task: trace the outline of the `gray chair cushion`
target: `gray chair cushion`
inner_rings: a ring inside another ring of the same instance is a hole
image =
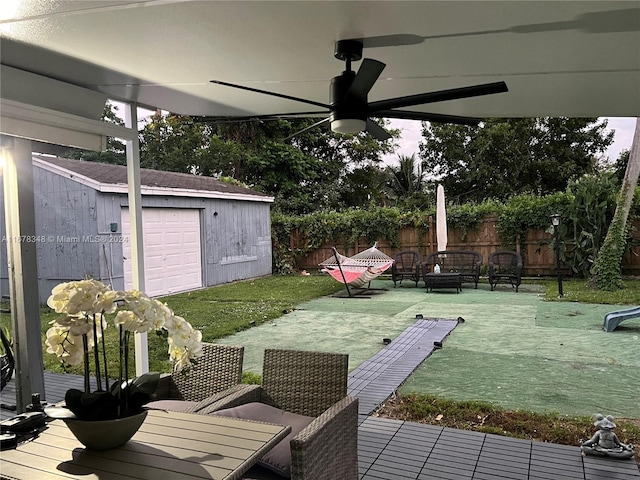
[[[282,480],[283,476],[280,475],[271,470],[269,470],[263,467],[258,465],[254,465],[251,469],[242,476],[242,480]]]
[[[197,402],[193,401],[175,400],[159,400],[147,403],[145,406],[151,409],[157,409],[170,411],[183,412],[188,410],[192,408]]]
[[[291,457],[290,442],[294,437],[314,420],[314,417],[300,415],[292,413],[262,403],[254,402],[236,407],[222,410],[212,413],[212,415],[216,415],[264,422],[282,425],[287,425],[291,426],[291,432],[271,450],[261,458],[258,464],[286,478],[291,478]]]

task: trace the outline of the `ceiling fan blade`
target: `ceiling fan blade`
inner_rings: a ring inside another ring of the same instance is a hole
[[[345,100],[352,96],[361,99],[365,99],[373,86],[386,66],[387,65],[376,60],[365,58],[362,63],[356,75],[347,92]]]
[[[365,130],[371,135],[379,141],[383,141],[391,138],[391,136],[385,129],[375,122],[370,119],[367,119],[366,126]]]
[[[329,105],[314,101],[297,97],[282,94],[268,91],[245,86],[216,80],[210,80],[210,84],[211,83],[238,89],[267,95],[285,99],[304,103],[328,109],[330,109]]]
[[[298,135],[314,128],[320,125],[325,122],[329,121],[331,117],[327,117],[315,123],[284,138],[283,141],[288,140]]]
[[[387,118],[404,119],[426,121],[442,123],[449,123],[473,126],[477,126],[483,119],[479,118],[451,115],[432,113],[398,110],[385,110],[376,112],[376,116]]]
[[[364,48],[390,47],[391,46],[403,46],[421,44],[428,37],[411,34],[391,34],[393,35],[388,35],[365,37],[359,39],[362,43]]]
[[[369,106],[369,113],[374,115],[379,111],[445,101],[493,94],[507,92],[508,90],[506,83],[501,81],[491,83],[432,92],[388,99],[370,103]]]
[[[321,115],[326,115],[330,112],[324,111],[310,111],[308,112],[293,112],[257,115],[235,116],[206,116],[192,117],[195,122],[204,123],[208,122],[213,123],[239,123],[253,121],[280,119],[292,119],[310,117]]]

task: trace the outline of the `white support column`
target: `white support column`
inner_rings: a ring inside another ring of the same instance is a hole
[[[137,134],[134,138],[126,141],[129,215],[130,219],[130,233],[132,272],[132,283],[134,288],[144,292],[145,288],[142,221],[142,205],[140,175],[140,150]],[[135,346],[136,376],[149,371],[147,334],[135,334]],[[125,126],[137,132],[137,103],[125,104]]]
[[[31,141],[24,138],[1,136],[2,144],[6,234],[6,243],[8,263],[9,274],[11,315],[13,331],[13,346],[15,354],[16,403],[18,413],[22,413],[30,402],[32,393],[40,393],[41,399],[45,399],[43,364],[39,304],[34,202],[33,169],[32,160]]]

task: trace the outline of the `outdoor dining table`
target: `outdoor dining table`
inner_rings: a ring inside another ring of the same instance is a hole
[[[19,445],[16,449],[3,451],[0,455],[0,477],[12,479],[63,479],[76,478],[86,480],[126,479],[130,478],[155,480],[172,479],[197,479],[236,480],[290,432],[291,427],[218,416],[213,416],[151,410],[142,426],[129,442],[119,448],[102,451],[87,450],[77,441],[62,420],[53,420],[44,431],[33,440]]]

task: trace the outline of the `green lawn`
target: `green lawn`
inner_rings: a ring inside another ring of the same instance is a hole
[[[586,280],[563,280],[563,297],[558,300],[558,287],[557,280],[544,279],[546,280],[533,282],[531,283],[542,283],[545,287],[545,300],[552,301],[577,302],[585,303],[602,304],[640,305],[640,280],[625,280],[623,289],[614,292],[610,292],[594,289],[589,287]]]
[[[342,285],[328,276],[321,275],[295,276],[273,276],[221,285],[197,291],[169,296],[162,299],[177,313],[203,332],[203,340],[209,342],[275,319],[299,305],[312,299],[332,294],[342,289]],[[640,305],[640,280],[626,280],[624,289],[616,292],[608,292],[589,289],[584,280],[565,280],[563,284],[565,294],[562,299],[557,299],[557,283],[553,278],[528,282],[545,285],[545,298],[550,301],[568,301],[590,303]],[[150,369],[154,371],[170,371],[170,366],[166,360],[166,339],[152,333],[149,337]],[[57,315],[44,305],[41,309],[41,322],[44,348],[44,334]],[[44,352],[45,370],[60,372],[64,370],[54,355]],[[115,359],[116,343],[114,328],[106,334],[108,350],[114,352],[108,357]],[[5,312],[0,314],[0,324],[4,327],[10,327],[10,315]],[[82,373],[79,367],[65,370],[74,373]],[[9,308],[6,302],[2,307],[3,311]],[[115,372],[116,364],[109,367]]]
[[[317,276],[274,276],[251,280],[236,282],[187,293],[179,294],[162,298],[177,314],[183,317],[203,333],[203,340],[209,342],[280,317],[286,311],[291,311],[298,305],[311,299],[328,295],[340,290],[343,287],[330,277]],[[82,373],[81,366],[63,369],[55,355],[46,353],[44,344],[45,334],[51,323],[58,315],[45,305],[41,309],[41,327],[43,335],[44,366],[46,371]],[[167,372],[171,367],[167,360],[167,344],[165,338],[155,334],[149,334],[149,353],[150,369],[154,371]],[[117,372],[117,338],[115,328],[106,329],[106,338],[108,357],[111,361],[109,368],[110,372]],[[6,303],[1,306],[4,313],[0,313],[0,324],[4,327],[10,328],[10,316],[6,311],[10,307]]]

